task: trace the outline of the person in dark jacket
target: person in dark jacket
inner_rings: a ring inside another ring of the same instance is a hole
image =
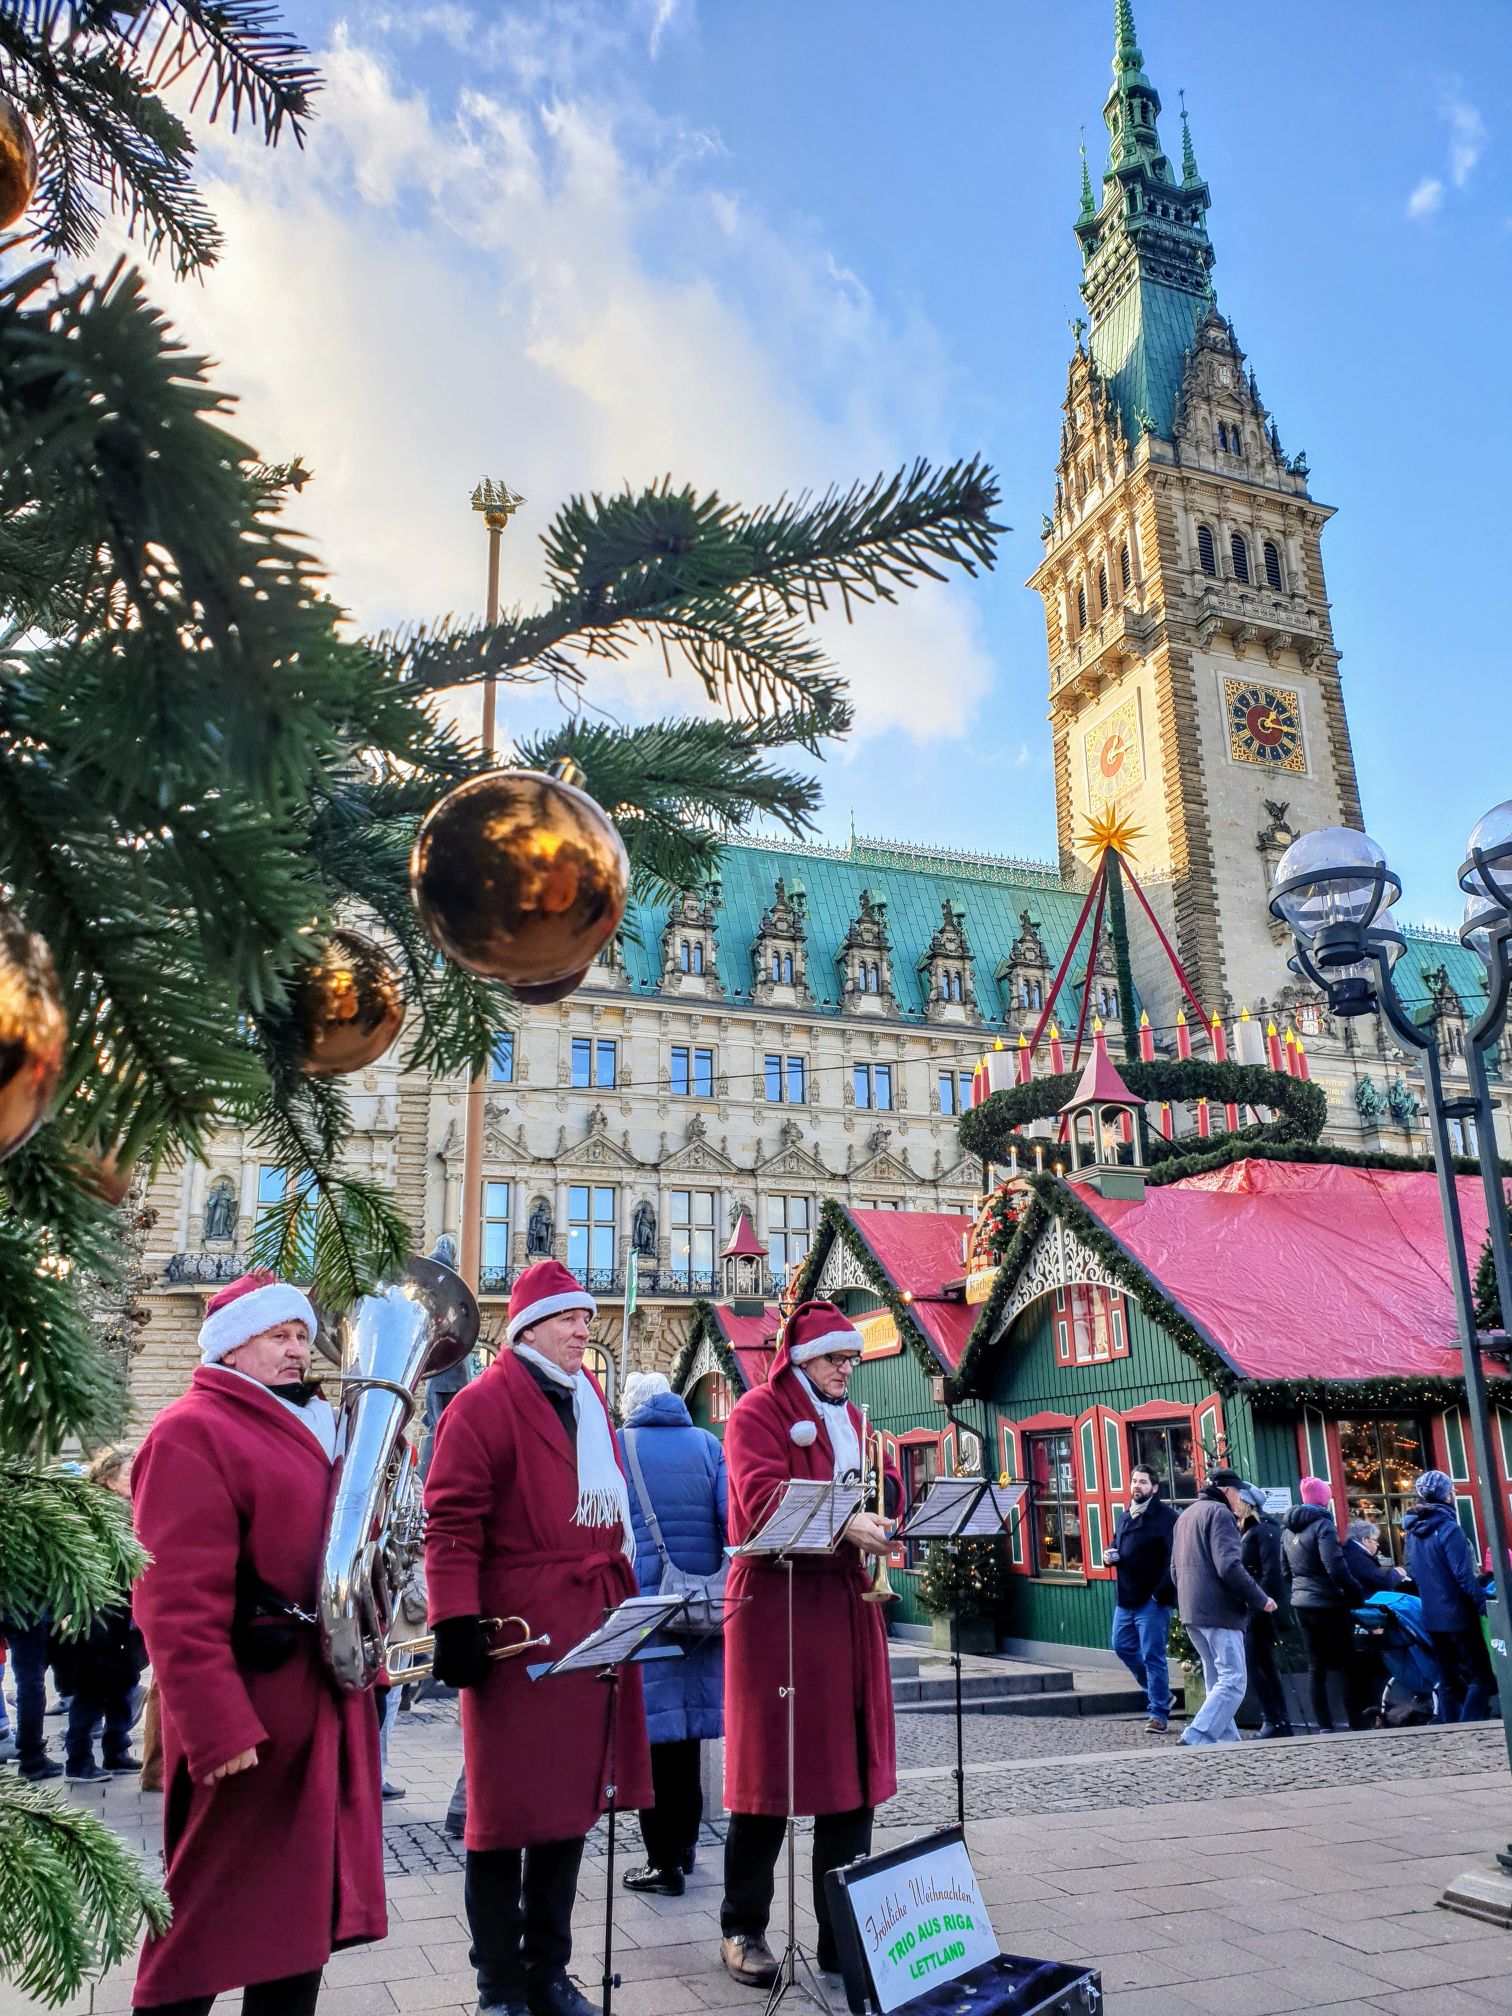
[[[102,1612],[82,1638],[54,1640],[53,1665],[59,1690],[70,1698],[65,1740],[66,1775],[70,1782],[93,1782],[114,1774],[139,1772],[142,1760],[130,1752],[137,1684],[147,1663],[144,1641],[133,1620],[129,1601]],[[87,1474],[92,1483],[129,1503],[131,1494],[128,1457],[115,1448],[105,1448],[92,1460]],[[103,1720],[103,1768],[93,1760],[93,1731]]]
[[[1207,1698],[1179,1740],[1186,1747],[1240,1741],[1235,1718],[1248,1686],[1243,1624],[1249,1611],[1275,1612],[1277,1604],[1243,1567],[1237,1518],[1243,1504],[1244,1479],[1229,1467],[1213,1469],[1198,1498],[1177,1520],[1172,1551],[1172,1571],[1180,1612],[1202,1663]]]
[[[1116,1567],[1116,1598],[1110,1645],[1146,1692],[1149,1734],[1166,1733],[1171,1706],[1168,1654],[1170,1618],[1176,1595],[1170,1576],[1171,1549],[1177,1516],[1162,1497],[1158,1480],[1148,1467],[1136,1466],[1130,1474],[1130,1506],[1122,1515],[1104,1560]]]
[[[1352,1694],[1354,1628],[1351,1611],[1364,1595],[1345,1563],[1327,1481],[1307,1476],[1301,1483],[1302,1503],[1287,1513],[1283,1525],[1283,1561],[1292,1604],[1306,1648],[1311,1709],[1318,1733],[1334,1733],[1335,1725],[1328,1692],[1328,1675],[1338,1673],[1345,1697],[1346,1718],[1350,1727],[1365,1726]]]
[[[661,1584],[665,1562],[646,1509],[649,1496],[666,1553],[680,1570],[699,1577],[715,1574],[724,1559],[727,1483],[723,1451],[716,1437],[693,1425],[687,1407],[661,1373],[635,1373],[625,1382],[625,1422],[619,1437],[630,1488],[636,1574],[642,1594],[654,1593]],[[645,1708],[651,1751],[653,1805],[639,1814],[647,1864],[624,1877],[626,1889],[674,1896],[684,1893],[686,1874],[692,1870],[702,1812],[701,1742],[723,1734],[723,1645],[717,1634],[704,1642],[687,1641],[685,1658],[648,1664],[643,1670]]]
[[[1255,1487],[1246,1485],[1240,1494],[1245,1506],[1240,1515],[1240,1549],[1243,1566],[1279,1607],[1273,1612],[1251,1612],[1245,1626],[1248,1675],[1262,1713],[1261,1738],[1279,1738],[1293,1735],[1276,1657],[1281,1606],[1285,1599],[1281,1532],[1276,1522],[1265,1513],[1262,1495]]]
[[[1443,1471],[1429,1470],[1416,1479],[1416,1503],[1403,1519],[1407,1566],[1422,1602],[1423,1616],[1440,1669],[1439,1720],[1445,1722],[1487,1719],[1497,1687],[1479,1621],[1487,1606],[1471,1546],[1454,1511],[1452,1482]]]

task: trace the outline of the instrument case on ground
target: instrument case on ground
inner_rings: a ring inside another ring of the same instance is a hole
[[[1097,2016],[1103,2007],[1100,1972],[1081,1963],[1048,1961],[1000,1953],[954,1978],[929,1983],[914,1998],[890,2004],[897,2016]],[[875,2016],[887,2006],[879,1998],[848,1888],[853,1882],[913,1863],[938,1849],[963,1844],[963,1831],[956,1825],[828,1873],[825,1881],[851,2016]]]

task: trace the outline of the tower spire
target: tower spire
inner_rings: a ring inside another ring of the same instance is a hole
[[[1142,69],[1143,57],[1138,47],[1131,0],[1115,0],[1115,51],[1113,66],[1115,78],[1123,71]]]
[[[1179,93],[1181,109],[1182,139],[1182,187],[1189,188],[1196,186],[1201,180],[1192,143],[1188,116],[1183,88]]]
[[[1081,131],[1080,157],[1081,169],[1081,201],[1078,224],[1090,223],[1095,217],[1096,207],[1087,162],[1085,142],[1085,127]]]

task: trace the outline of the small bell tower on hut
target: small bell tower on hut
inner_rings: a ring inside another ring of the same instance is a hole
[[[1093,1047],[1073,1095],[1059,1111],[1067,1148],[1067,1173],[1093,1185],[1106,1198],[1142,1200],[1145,1189],[1138,1120],[1145,1102],[1129,1090],[1108,1053],[1101,1020],[1094,1024]]]
[[[735,1316],[758,1316],[763,1314],[765,1277],[769,1259],[768,1249],[761,1245],[748,1213],[742,1209],[730,1240],[721,1255],[721,1296]]]

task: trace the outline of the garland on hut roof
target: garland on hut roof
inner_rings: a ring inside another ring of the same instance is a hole
[[[896,1287],[881,1266],[843,1204],[828,1198],[821,1206],[819,1217],[820,1238],[815,1239],[797,1277],[798,1300],[812,1299],[830,1245],[837,1238],[854,1257],[869,1287],[876,1293],[897,1325],[899,1336],[928,1377],[950,1371],[913,1313],[912,1302]],[[829,1242],[822,1239],[826,1231],[831,1235]]]
[[[715,1307],[707,1300],[701,1298],[694,1303],[692,1320],[687,1338],[674,1360],[669,1377],[673,1392],[682,1395],[703,1341],[707,1339],[715,1359],[735,1396],[746,1390],[748,1383],[733,1350],[723,1334]]]

